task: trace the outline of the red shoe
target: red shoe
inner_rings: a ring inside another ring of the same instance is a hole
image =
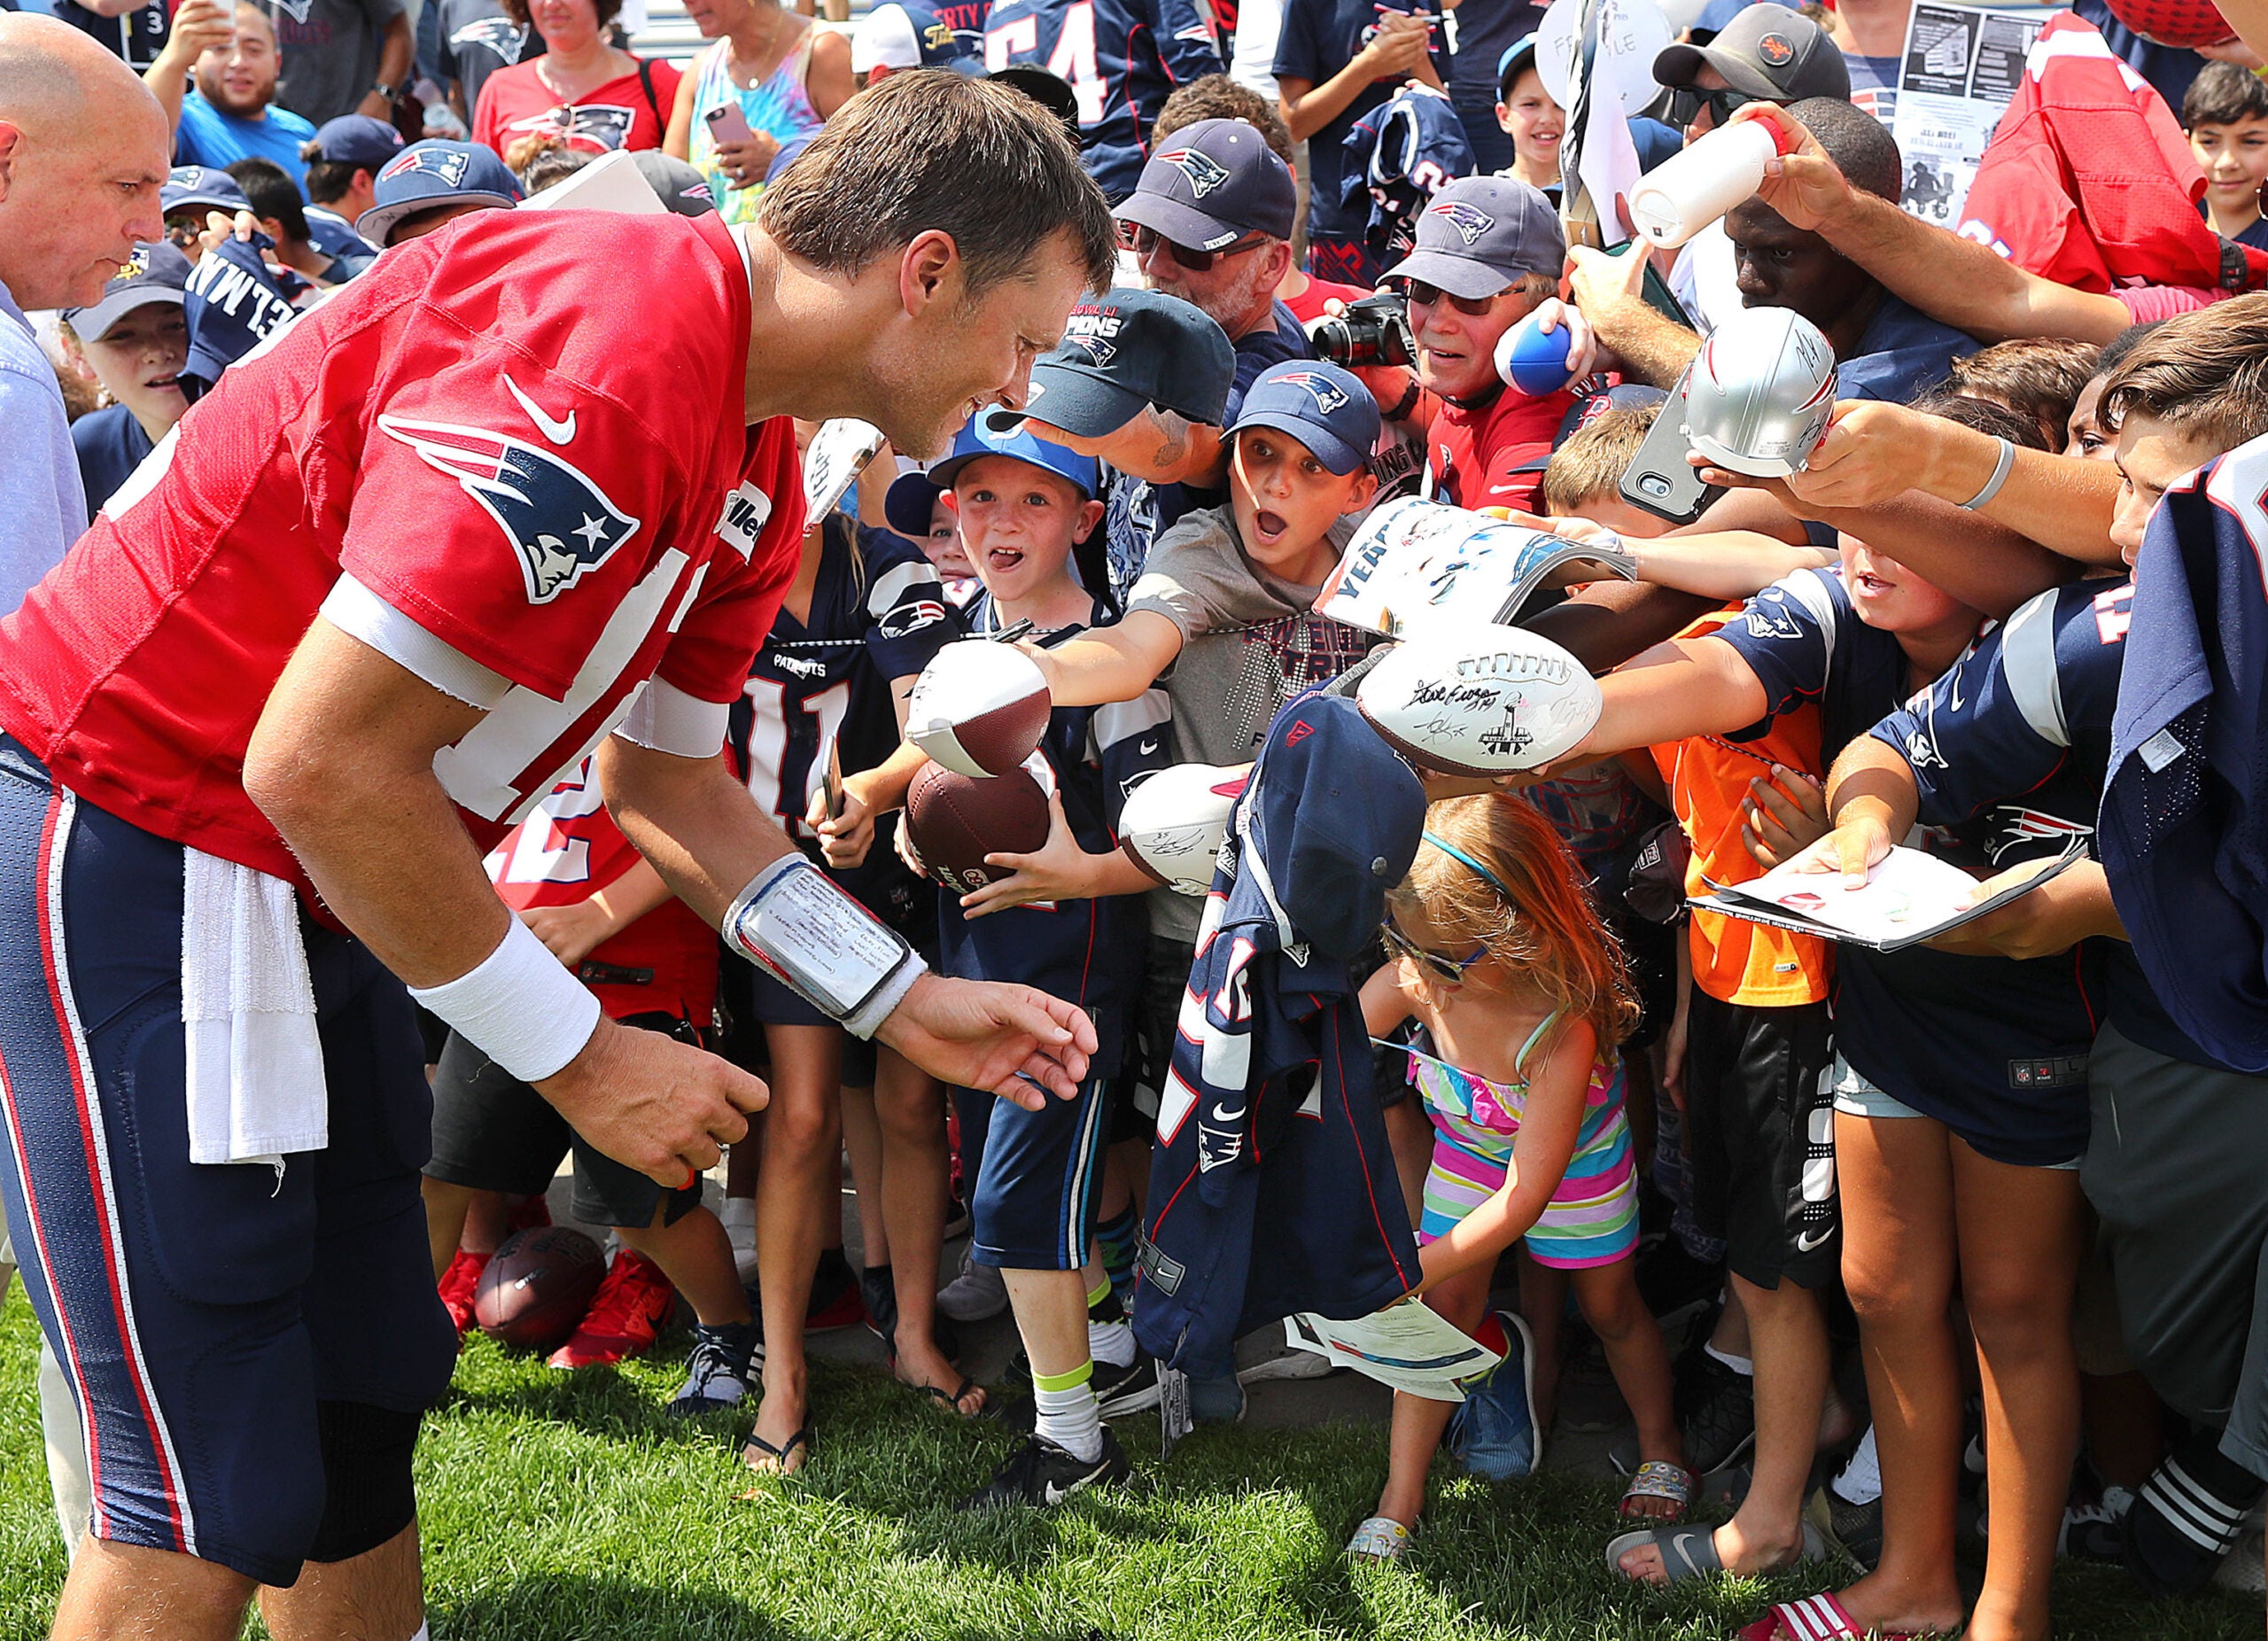
[[[548,1358],[548,1365],[560,1370],[614,1364],[649,1349],[672,1313],[676,1297],[674,1287],[653,1262],[625,1247],[618,1250],[586,1315],[572,1335]]]
[[[807,1305],[804,1325],[806,1334],[816,1334],[855,1326],[867,1321],[867,1312],[862,1298],[858,1273],[852,1271],[839,1250],[823,1250]]]
[[[548,1210],[547,1199],[543,1194],[538,1192],[507,1209],[507,1235],[524,1230],[549,1226],[554,1223]]]
[[[438,1292],[461,1338],[474,1326],[475,1297],[479,1279],[492,1256],[486,1253],[475,1253],[460,1248],[438,1285]]]

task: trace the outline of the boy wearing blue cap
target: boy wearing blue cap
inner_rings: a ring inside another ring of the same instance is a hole
[[[941,903],[941,970],[951,976],[1016,980],[1083,1007],[1096,1024],[1099,1043],[1076,1099],[1029,1111],[964,1089],[956,1092],[966,1172],[972,1172],[973,1258],[1001,1271],[1032,1371],[1036,1428],[965,1507],[1057,1504],[1080,1489],[1125,1477],[1128,1460],[1100,1419],[1156,1405],[1155,1365],[1140,1357],[1092,1250],[1110,1100],[1132,1037],[1143,950],[1138,878],[1098,894],[1002,896],[996,885]],[[985,588],[965,612],[969,630],[982,636],[1029,622],[1031,647],[1043,656],[1067,641],[1080,644],[1109,607],[1076,579],[1071,548],[1102,522],[1095,461],[1021,431],[989,430],[977,418],[928,477],[949,488],[965,549]],[[1114,848],[1118,813],[1129,788],[1167,763],[1164,693],[1144,681],[1121,703],[1056,707],[1030,769],[1049,790],[1052,822],[1046,844],[1033,855],[992,854],[990,863],[1046,874],[1052,860],[1080,862]],[[908,747],[881,768],[845,781],[846,814],[820,829],[826,841],[857,831],[868,811],[897,806],[923,760]]]

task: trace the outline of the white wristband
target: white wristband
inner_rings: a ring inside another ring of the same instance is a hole
[[[804,855],[790,852],[765,867],[735,897],[720,926],[727,945],[785,984],[860,1038],[870,1038],[927,968],[905,940],[832,882]]]
[[[1967,510],[1977,510],[1989,502],[1997,495],[2012,470],[2016,451],[2014,444],[2005,437],[1996,439],[1999,448],[1994,470],[1982,488],[1968,501],[1956,504]]]
[[[601,1010],[597,999],[515,914],[501,942],[478,966],[455,979],[430,988],[410,988],[410,995],[512,1077],[531,1084],[552,1076],[580,1053],[594,1031]]]

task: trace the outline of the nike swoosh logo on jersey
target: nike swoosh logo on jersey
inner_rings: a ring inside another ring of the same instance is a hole
[[[555,446],[564,447],[572,441],[576,432],[576,412],[571,409],[563,420],[555,420],[540,408],[507,373],[501,377],[509,393],[545,439]]]
[[[1146,756],[1153,754],[1158,750],[1158,743],[1153,740],[1145,740],[1138,745],[1138,755]]]
[[[1808,1253],[1824,1243],[1833,1233],[1833,1226],[1814,1235],[1800,1233],[1796,1240],[1796,1246],[1798,1252]]]

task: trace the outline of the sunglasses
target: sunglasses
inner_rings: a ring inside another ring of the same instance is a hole
[[[1407,302],[1411,306],[1432,306],[1445,302],[1456,312],[1468,317],[1487,317],[1493,310],[1495,302],[1503,292],[1482,298],[1467,298],[1452,294],[1421,280],[1409,279],[1403,282]]]
[[[1445,987],[1461,985],[1469,969],[1487,954],[1485,944],[1462,960],[1450,959],[1417,945],[1405,936],[1389,921],[1381,926],[1381,935],[1390,956],[1407,960],[1423,968]]]
[[[1692,125],[1704,107],[1710,109],[1714,127],[1728,124],[1733,112],[1750,104],[1771,100],[1725,89],[1708,90],[1687,86],[1673,89],[1668,105],[1669,123],[1682,129]]]
[[[164,237],[176,247],[185,250],[197,244],[206,228],[201,210],[195,218],[184,214],[166,219]]]
[[[1195,272],[1209,271],[1219,259],[1237,255],[1264,244],[1269,236],[1254,234],[1215,251],[1191,248],[1168,239],[1148,228],[1122,222],[1119,230],[1119,243],[1144,261],[1162,246],[1180,268]]]

